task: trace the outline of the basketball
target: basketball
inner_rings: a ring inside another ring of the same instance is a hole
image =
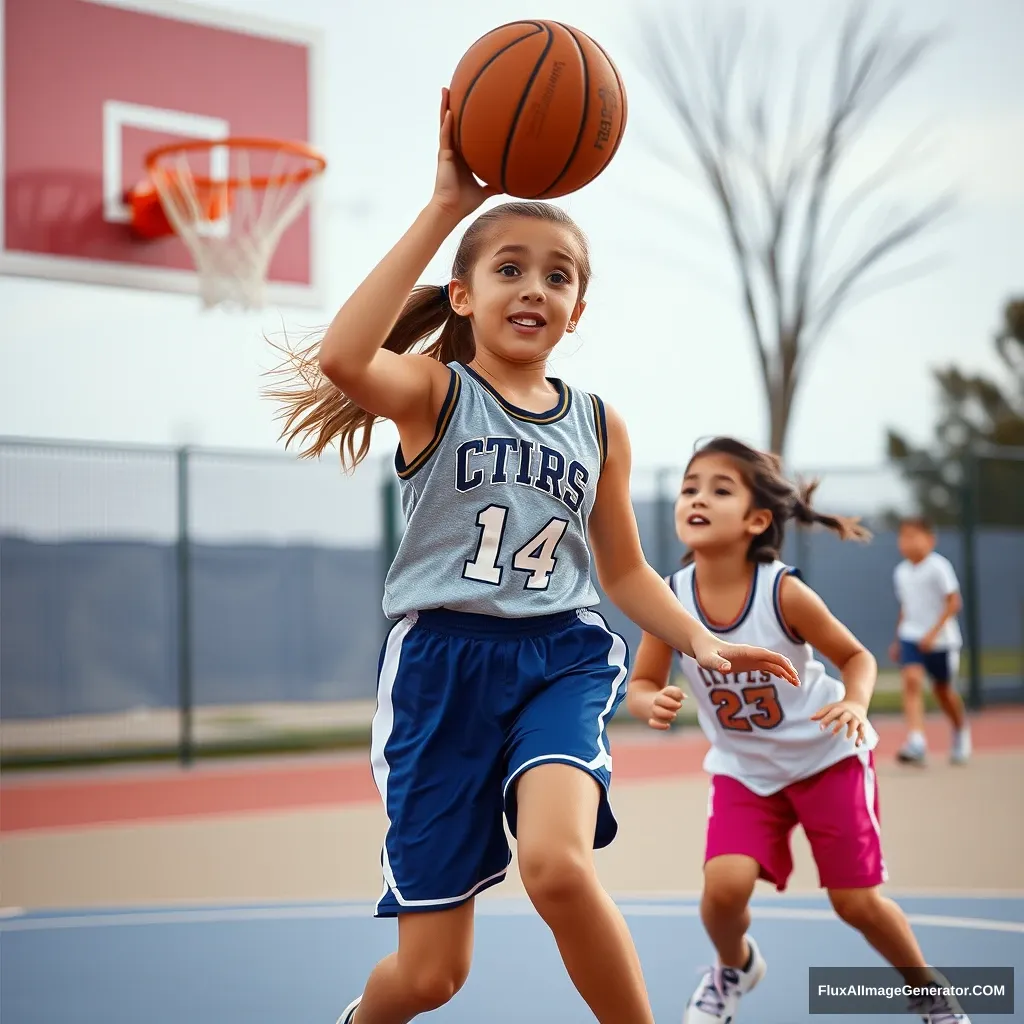
[[[510,196],[523,199],[547,199],[565,195],[586,186],[605,170],[620,145],[627,119],[627,102],[621,75],[604,49],[582,31],[552,20],[518,21],[497,28],[475,41],[460,61],[451,80],[449,105],[453,115],[453,145],[480,180]]]

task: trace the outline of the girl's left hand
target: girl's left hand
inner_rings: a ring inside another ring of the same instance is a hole
[[[833,735],[837,734],[846,726],[846,739],[857,737],[855,745],[858,746],[867,741],[866,731],[868,727],[867,708],[860,704],[850,701],[839,701],[825,706],[811,716],[812,720],[821,722],[821,729],[825,730],[831,726]]]
[[[724,673],[767,672],[796,686],[800,685],[799,676],[790,661],[779,653],[758,647],[725,643],[710,633],[692,643],[695,659],[703,668]]]

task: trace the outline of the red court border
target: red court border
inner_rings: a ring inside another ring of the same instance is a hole
[[[5,834],[228,815],[350,806],[379,801],[366,754],[280,763],[264,760],[250,764],[203,764],[194,768],[131,769],[107,774],[8,776],[0,786],[0,832]],[[614,786],[698,774],[708,745],[694,727],[666,737],[638,732],[612,734]],[[992,709],[972,717],[972,735],[976,752],[1024,749],[1024,708]],[[904,736],[904,725],[898,717],[875,721],[881,740],[875,757],[890,760]],[[937,716],[927,722],[927,733],[933,759],[945,758],[949,743],[949,727]]]

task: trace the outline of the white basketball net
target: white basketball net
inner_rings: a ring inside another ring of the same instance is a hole
[[[265,306],[267,278],[271,260],[283,234],[307,205],[318,182],[320,168],[311,158],[284,148],[270,149],[215,144],[208,149],[175,151],[164,155],[150,173],[168,221],[191,252],[200,282],[200,298],[206,309],[232,304],[248,311]]]

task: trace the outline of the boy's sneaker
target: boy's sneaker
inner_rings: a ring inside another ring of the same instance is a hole
[[[355,1012],[361,1001],[361,994],[344,1009],[336,1024],[352,1024]]]
[[[952,748],[950,758],[950,762],[955,765],[962,765],[968,763],[972,752],[971,734],[968,726],[965,725],[962,729],[954,731]]]
[[[924,764],[926,760],[926,747],[924,739],[919,733],[909,735],[897,754],[897,760],[902,763],[909,764]]]
[[[720,965],[708,970],[688,1002],[684,1013],[683,1024],[731,1024],[735,1019],[740,997],[753,989],[766,973],[766,963],[753,939],[747,935],[749,950],[748,962],[744,970]]]

